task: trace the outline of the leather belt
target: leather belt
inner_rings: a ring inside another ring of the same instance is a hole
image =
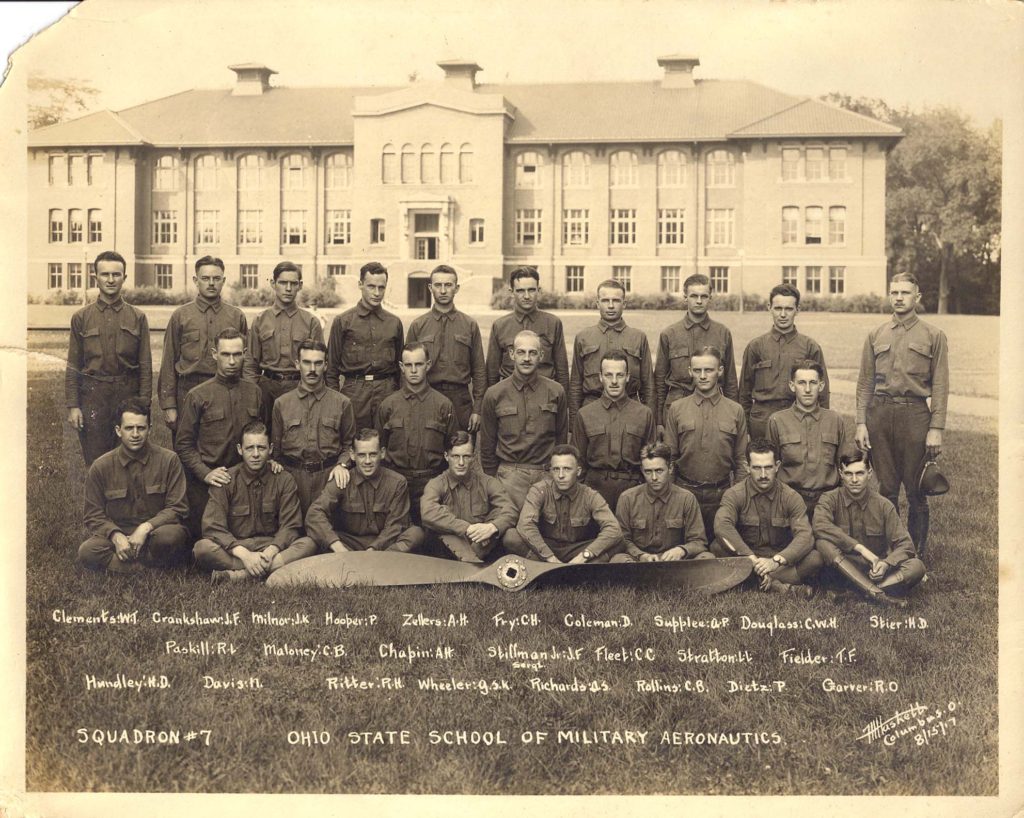
[[[261,369],[261,374],[271,380],[284,381],[298,380],[301,376],[297,371],[291,372],[285,372],[268,369]]]
[[[803,497],[807,498],[814,499],[826,492],[833,490],[837,486],[833,486],[820,489],[806,489],[795,485],[790,487]]]
[[[730,478],[714,483],[707,482],[701,483],[691,481],[682,476],[677,469],[676,471],[679,481],[684,487],[694,489],[716,489],[725,488],[730,485]]]
[[[445,383],[432,384],[431,387],[439,391],[454,391],[459,392],[464,391],[468,391],[469,387],[468,383]]]
[[[433,477],[443,473],[444,469],[439,470],[435,469],[422,469],[418,470],[408,469],[401,469],[395,468],[396,471],[407,478],[416,478],[429,476]]]
[[[926,402],[928,398],[917,396],[890,396],[882,394],[874,394],[873,399],[877,401],[903,405],[922,403]]]
[[[597,474],[609,477],[624,479],[640,479],[640,475],[636,472],[631,470],[623,470],[600,468],[588,468],[588,474]]]
[[[97,381],[111,383],[124,382],[140,378],[138,373],[131,373],[116,375],[106,375],[92,374],[81,372],[83,376]]]
[[[280,455],[276,458],[284,466],[313,473],[322,471],[328,468],[332,468],[340,461],[340,455],[336,455],[319,461],[303,461],[299,459],[285,455]]]
[[[346,381],[360,381],[371,382],[377,380],[384,380],[391,379],[393,375],[358,373],[341,373]]]

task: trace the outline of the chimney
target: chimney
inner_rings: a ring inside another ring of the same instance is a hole
[[[254,63],[247,63],[229,66],[229,69],[235,72],[237,77],[236,83],[231,92],[233,96],[240,96],[261,95],[270,90],[270,75],[278,73],[265,65]]]
[[[693,76],[693,69],[700,64],[699,59],[693,56],[676,54],[658,58],[658,64],[664,68],[664,74],[661,87],[667,89],[693,88],[695,84]]]
[[[476,62],[461,60],[448,60],[439,62],[436,64],[445,71],[444,85],[466,91],[473,91],[476,86],[475,74],[482,69]]]

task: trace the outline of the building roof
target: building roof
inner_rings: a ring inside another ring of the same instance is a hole
[[[812,99],[793,96],[750,81],[697,80],[692,88],[664,88],[658,80],[645,82],[587,82],[519,85],[479,84],[479,93],[502,94],[515,110],[506,140],[515,143],[678,141],[719,141],[735,138],[846,136],[899,138],[899,128]],[[353,144],[354,98],[392,92],[400,88],[371,86],[367,87],[274,87],[261,94],[240,97],[225,90],[190,90],[116,112],[104,111],[29,132],[29,147],[145,144],[162,147],[305,146]]]

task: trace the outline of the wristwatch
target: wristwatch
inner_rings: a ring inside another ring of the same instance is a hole
[[[592,560],[595,556],[589,550],[585,549],[581,554],[584,560],[584,561],[588,562]]]
[[[774,554],[772,560],[781,566],[785,566],[787,563],[786,559],[779,554]]]

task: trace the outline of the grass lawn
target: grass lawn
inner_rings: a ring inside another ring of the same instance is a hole
[[[965,430],[946,435],[944,462],[955,489],[933,502],[931,577],[906,612],[878,609],[850,595],[804,602],[740,590],[707,599],[641,589],[549,589],[510,595],[489,587],[453,586],[338,591],[213,587],[197,574],[146,575],[117,582],[74,566],[74,550],[84,537],[80,523],[84,472],[77,441],[63,422],[62,370],[30,361],[28,410],[33,433],[28,442],[27,788],[32,791],[993,795],[997,792],[997,437]],[[890,743],[857,739],[874,719],[885,720],[918,704],[943,717]],[[139,690],[87,689],[88,678],[156,677],[158,687]],[[403,614],[467,615],[465,627],[403,626]],[[153,623],[152,614],[208,617],[239,613],[239,625]],[[137,611],[137,624],[67,624],[54,614],[94,616]],[[479,679],[509,689],[420,690],[420,682]],[[742,629],[743,617],[836,626],[780,630]],[[226,643],[224,656],[168,653],[167,643]],[[517,667],[497,655],[515,643],[517,651],[547,651],[537,667]],[[310,625],[255,625],[251,613],[308,614]],[[381,646],[440,650],[445,656],[411,660],[381,657]],[[134,730],[180,731],[180,745],[136,744]],[[679,651],[703,654],[712,650],[746,659],[734,664],[679,661]],[[804,318],[802,328],[825,341],[830,360],[855,360],[857,353],[827,343],[830,336]],[[31,349],[60,355],[66,342],[59,333],[33,334]],[[612,620],[626,615],[631,627],[567,627],[569,619]],[[205,679],[249,681],[258,677],[259,689],[207,689]],[[872,628],[872,617],[927,623],[927,629]],[[678,629],[656,626],[656,617],[703,620],[707,626]],[[871,686],[871,692],[823,692],[824,681]],[[317,656],[267,655],[267,644],[283,650],[324,648]],[[330,677],[376,684],[376,688],[331,689]],[[514,629],[494,624],[494,616],[537,618]],[[827,660],[817,665],[786,662],[782,657],[809,653]],[[491,744],[444,744],[446,730]],[[772,692],[730,692],[734,684],[768,684]],[[838,317],[838,327],[863,321],[877,324],[878,316]],[[155,417],[155,443],[170,445],[165,426]],[[362,622],[350,627],[325,622],[327,613]],[[380,679],[402,678],[401,689],[385,689]],[[601,648],[640,660],[607,660]],[[860,324],[843,334],[862,339]]]

